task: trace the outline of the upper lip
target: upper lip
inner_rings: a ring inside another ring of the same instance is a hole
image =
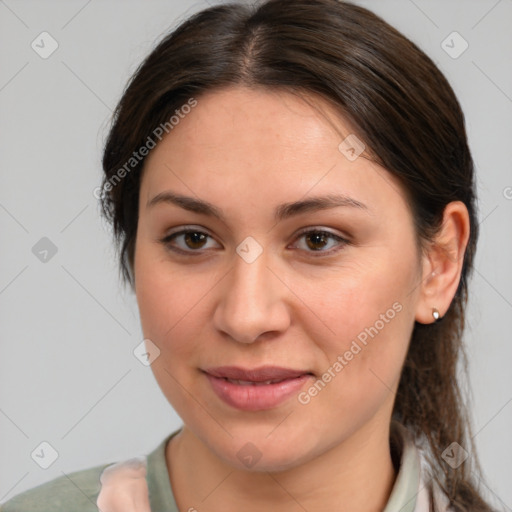
[[[206,368],[203,371],[215,377],[252,382],[263,382],[271,380],[278,380],[294,378],[307,374],[313,374],[306,370],[297,370],[288,368],[273,366],[263,366],[258,368],[250,369],[233,366],[223,366],[219,367]]]

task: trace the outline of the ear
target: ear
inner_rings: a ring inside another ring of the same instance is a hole
[[[455,201],[448,204],[444,209],[442,225],[434,240],[430,242],[422,257],[422,280],[421,289],[417,303],[415,320],[426,325],[434,322],[433,311],[435,307],[438,311],[441,319],[450,306],[459,284],[465,252],[470,234],[470,223],[469,216],[466,206],[460,201]]]

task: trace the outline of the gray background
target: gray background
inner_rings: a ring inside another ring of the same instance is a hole
[[[135,298],[119,284],[113,246],[92,190],[100,183],[100,156],[109,118],[129,76],[161,36],[180,21],[208,5],[205,1],[30,1],[0,0],[1,63],[0,68],[0,245],[0,503],[26,489],[72,471],[149,452],[181,422],[155,384],[150,368],[142,365],[131,352],[142,340]],[[481,236],[473,281],[467,332],[475,438],[489,488],[485,488],[500,509],[512,511],[512,441],[512,375],[510,371],[512,316],[512,222],[512,175],[511,171],[512,111],[511,24],[512,0],[380,0],[358,2],[375,11],[417,43],[435,61],[451,82],[466,114],[468,131],[478,174]],[[48,469],[42,469],[30,456],[43,440],[51,444],[60,455]],[[43,30],[49,32],[60,46],[45,60],[30,46]],[[31,250],[45,236],[58,248],[42,262]],[[463,42],[446,36],[457,30],[470,46],[458,58],[452,58]]]

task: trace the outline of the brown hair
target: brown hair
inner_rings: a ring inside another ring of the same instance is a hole
[[[456,374],[459,362],[467,367],[462,341],[469,274],[472,268],[478,231],[476,212],[473,161],[468,146],[463,113],[451,86],[432,61],[413,43],[373,13],[359,6],[335,0],[270,0],[253,7],[237,4],[227,4],[209,8],[192,16],[161,41],[134,73],[116,109],[103,157],[104,175],[101,200],[104,214],[111,223],[119,249],[122,278],[133,286],[133,263],[138,215],[138,197],[144,158],[134,162],[130,170],[126,166],[134,151],[153,141],[156,127],[169,125],[170,115],[206,91],[237,84],[253,87],[283,88],[296,92],[316,93],[335,105],[371,151],[372,158],[399,179],[409,198],[419,240],[423,243],[430,241],[440,226],[445,205],[459,199],[466,205],[470,216],[471,230],[457,293],[441,322],[426,325],[415,323],[392,414],[418,438],[426,439],[434,478],[447,495],[454,511],[491,511],[480,495],[472,475],[471,463],[480,471],[472,438],[467,410]],[[442,452],[453,442],[457,442],[470,453],[470,459],[453,469],[442,459]]]

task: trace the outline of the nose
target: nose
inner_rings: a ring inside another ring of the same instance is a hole
[[[272,264],[268,252],[264,251],[255,261],[247,262],[235,252],[233,268],[222,282],[221,294],[214,315],[214,323],[216,328],[236,341],[249,344],[265,337],[276,336],[280,333],[285,332],[290,324],[290,315],[286,295],[291,293],[284,283],[284,276],[280,276],[277,268],[271,268]]]

